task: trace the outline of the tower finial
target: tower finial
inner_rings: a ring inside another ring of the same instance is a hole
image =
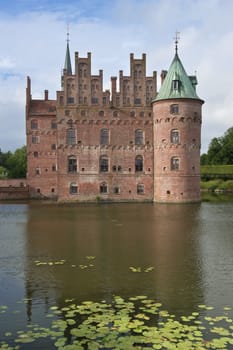
[[[70,39],[69,38],[69,23],[67,23],[67,43],[69,44]]]
[[[180,37],[180,32],[176,31],[175,34],[175,39],[174,37],[175,43],[175,52],[177,55],[178,49],[178,44]]]

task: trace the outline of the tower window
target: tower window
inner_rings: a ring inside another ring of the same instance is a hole
[[[139,129],[135,131],[135,144],[138,145],[142,145],[144,140],[143,139],[143,131]]]
[[[32,120],[31,121],[31,129],[35,129],[33,130],[38,129],[38,121],[34,119]]]
[[[171,143],[176,144],[180,143],[179,142],[179,131],[175,129],[171,130]]]
[[[71,156],[69,157],[68,158],[68,173],[72,173],[77,172],[77,160],[75,156]]]
[[[135,172],[139,172],[143,171],[143,159],[141,155],[138,155],[135,159]]]
[[[100,168],[100,172],[108,172],[109,166],[108,162],[108,158],[105,156],[101,156],[100,159],[100,165],[99,163]]]
[[[177,79],[176,79],[172,81],[172,86],[173,90],[179,90],[180,89],[181,81]]]
[[[109,130],[107,129],[101,129],[100,134],[100,144],[103,145],[108,145],[109,143]]]
[[[66,134],[66,142],[68,145],[72,145],[76,143],[76,140],[75,129],[69,128],[71,129],[67,129]]]
[[[39,144],[39,136],[32,136],[32,143],[35,144]]]
[[[177,171],[178,169],[179,171],[180,161],[178,157],[172,157],[171,160],[171,170],[173,171]]]
[[[174,104],[170,105],[170,113],[173,114],[178,114],[179,112],[179,105],[177,104]]]

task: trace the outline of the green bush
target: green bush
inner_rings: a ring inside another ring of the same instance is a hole
[[[201,184],[201,189],[206,190],[213,191],[219,188],[220,184],[224,181],[220,180],[212,180],[208,181],[202,181]]]
[[[226,180],[228,181],[224,181],[220,184],[219,188],[220,190],[224,190],[233,191],[233,180]]]

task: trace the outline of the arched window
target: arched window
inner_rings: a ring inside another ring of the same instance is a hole
[[[172,129],[171,132],[171,143],[176,144],[178,144],[180,142],[179,137],[179,131],[176,129]]]
[[[108,191],[107,184],[104,182],[100,184],[100,193],[107,193]]]
[[[77,160],[75,156],[69,156],[68,159],[68,173],[72,173],[77,172]]]
[[[108,145],[109,143],[109,130],[107,129],[101,129],[100,134],[100,144],[103,145]]]
[[[108,157],[106,156],[102,156],[101,155],[100,160],[99,166],[100,172],[108,172],[109,166]]]
[[[31,129],[35,130],[38,129],[38,121],[36,119],[32,119],[34,120],[31,120]]]
[[[143,171],[143,157],[141,155],[137,155],[139,156],[136,156],[135,161],[135,172],[138,172]]]
[[[75,129],[71,128],[69,129],[67,129],[66,132],[66,142],[68,145],[72,145],[76,143],[76,140]]]
[[[104,111],[102,110],[100,111],[99,112],[99,116],[102,117],[104,116]]]
[[[172,171],[176,171],[179,170],[180,162],[178,157],[172,157],[171,160],[171,169]]]
[[[77,194],[78,192],[78,187],[76,183],[74,182],[73,181],[70,185],[70,194]]]
[[[135,144],[138,145],[142,145],[144,143],[143,136],[143,130],[139,129],[138,129],[136,130],[135,131]]]

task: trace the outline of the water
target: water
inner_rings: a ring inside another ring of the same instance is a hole
[[[37,323],[47,326],[48,320],[45,316],[52,305],[63,306],[66,299],[73,298],[78,302],[85,300],[111,301],[114,295],[125,297],[137,295],[145,295],[161,302],[166,310],[178,316],[189,314],[198,309],[199,304],[213,305],[216,313],[221,312],[224,306],[233,306],[232,292],[233,286],[233,202],[182,205],[136,204],[63,205],[40,203],[10,204],[0,204],[0,305],[8,306],[7,312],[0,313],[0,340],[6,332],[24,328],[29,323]],[[141,267],[142,273],[133,273],[129,267]],[[147,267],[154,267],[153,271],[145,272]],[[54,264],[65,260],[62,265]],[[38,264],[45,261],[46,265]]]

